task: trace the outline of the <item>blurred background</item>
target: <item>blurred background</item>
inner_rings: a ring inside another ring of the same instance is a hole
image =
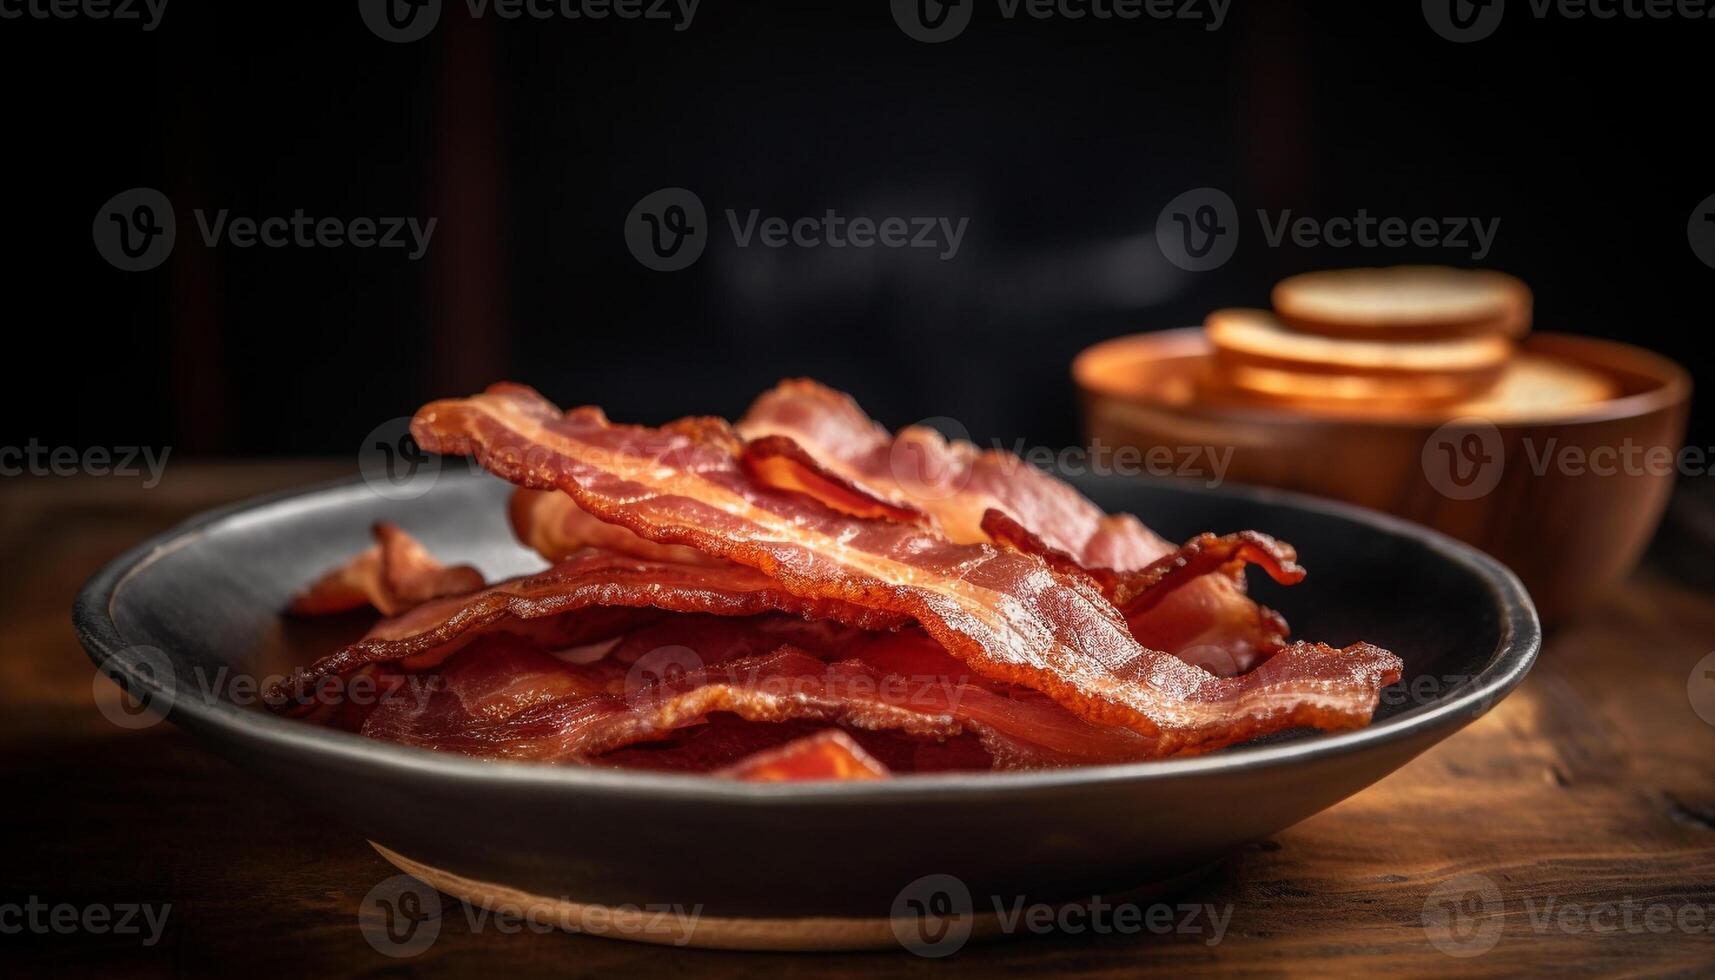
[[[1117,334],[1193,324],[1218,305],[1263,305],[1274,280],[1308,268],[1413,262],[1490,266],[1519,274],[1536,289],[1538,328],[1621,338],[1657,349],[1704,375],[1715,314],[1715,273],[1688,244],[1688,220],[1715,188],[1703,145],[1710,21],[1538,18],[1516,0],[1491,37],[1457,44],[1437,34],[1419,4],[1235,3],[1221,15],[1193,3],[1197,19],[1005,18],[999,0],[972,1],[968,26],[941,44],[913,39],[884,0],[784,4],[708,0],[669,19],[504,18],[492,7],[450,0],[421,40],[389,40],[365,23],[357,2],[289,5],[172,0],[153,29],[115,19],[0,18],[12,221],[5,241],[15,382],[7,387],[4,444],[172,446],[174,457],[350,454],[375,424],[503,377],[532,383],[563,404],[600,403],[616,418],[655,422],[686,413],[734,414],[775,378],[806,373],[848,390],[889,425],[951,415],[977,436],[1060,446],[1080,438],[1069,361],[1085,345]],[[958,250],[738,247],[727,210],[739,216],[935,216],[968,223]],[[196,211],[237,217],[434,218],[427,250],[205,245]],[[1460,245],[1370,249],[1267,242],[1254,215],[1357,216],[1499,220],[1488,255]],[[1234,199],[1243,227],[1232,259],[1213,271],[1185,272],[1164,259],[1153,232],[1164,204],[1197,187],[1218,187]],[[626,246],[626,218],[643,197],[668,186],[689,189],[708,208],[709,242],[697,262],[674,273],[644,267]],[[156,268],[128,273],[107,262],[91,238],[105,201],[139,186],[160,190],[176,212],[176,245]],[[1715,438],[1707,404],[1694,409],[1691,442]]]

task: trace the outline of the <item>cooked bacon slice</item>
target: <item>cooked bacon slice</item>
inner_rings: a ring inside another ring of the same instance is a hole
[[[295,672],[269,692],[268,703],[280,710],[301,711],[308,702],[329,700],[323,693],[330,681],[374,663],[399,662],[416,669],[444,660],[474,638],[497,629],[529,636],[558,649],[614,638],[640,621],[623,610],[640,608],[737,616],[779,611],[864,629],[889,629],[905,624],[905,617],[838,599],[798,596],[752,568],[728,563],[687,565],[674,562],[646,560],[591,548],[540,573],[509,580],[479,592],[427,602],[394,619],[379,622],[363,639]],[[597,607],[607,610],[600,618],[568,615]]]
[[[825,467],[792,438],[766,435],[746,440],[742,460],[760,482],[777,488],[802,492],[815,497],[834,509],[853,516],[881,518],[917,524],[928,524],[928,516],[913,504],[889,502],[877,492]]]
[[[1087,574],[1126,617],[1140,616],[1157,607],[1179,588],[1216,572],[1232,577],[1247,564],[1257,564],[1277,583],[1290,586],[1303,580],[1306,572],[1296,561],[1296,551],[1290,545],[1254,530],[1223,536],[1205,533],[1140,569],[1123,571],[1104,567],[1086,567],[1071,556],[1046,544],[1042,539],[1000,511],[990,509],[984,516],[982,526],[996,543],[1040,556],[1052,567],[1067,574]]]
[[[833,729],[792,741],[783,746],[751,755],[728,767],[715,771],[714,775],[748,781],[767,782],[829,780],[871,780],[888,778],[890,774],[887,768],[842,731]]]
[[[1097,724],[1124,725],[1153,740],[1156,754],[1199,751],[1305,723],[1337,730],[1367,723],[1382,687],[1398,675],[1399,660],[1363,643],[1341,651],[1298,645],[1281,652],[1288,660],[1271,671],[1220,679],[1177,658],[1139,645],[1124,619],[1090,583],[1052,571],[1038,556],[977,543],[960,544],[911,525],[846,516],[802,494],[761,486],[741,464],[742,443],[725,421],[707,418],[685,419],[658,429],[612,425],[597,408],[562,413],[530,388],[502,383],[473,398],[436,402],[420,410],[411,426],[418,443],[432,451],[472,455],[490,471],[521,486],[563,490],[589,514],[659,543],[686,545],[717,557],[757,568],[800,599],[855,604],[915,619],[946,649],[987,679],[1035,688]]]
[[[349,672],[399,664],[413,669],[440,663],[463,649],[493,649],[493,643],[522,643],[540,651],[552,650],[576,671],[586,666],[610,683],[615,677],[653,678],[670,669],[713,667],[790,647],[871,671],[873,694],[954,719],[982,745],[979,761],[969,749],[947,753],[916,743],[902,759],[897,746],[869,747],[897,770],[920,771],[948,768],[1025,768],[1134,761],[1155,755],[1154,741],[1124,728],[1090,724],[1040,693],[985,682],[918,628],[876,632],[783,614],[749,616],[669,615],[593,643],[582,642],[612,631],[585,626],[586,617],[606,610],[582,609],[557,620],[466,622],[463,631],[443,645],[426,649],[413,641],[371,643],[364,641],[323,660],[293,686],[270,693],[269,704],[298,714],[339,705]],[[689,768],[686,762],[654,753],[648,765]],[[340,716],[363,721],[370,699]]]
[[[622,526],[601,521],[581,509],[566,495],[557,491],[543,491],[520,488],[511,497],[508,508],[509,520],[518,540],[551,562],[558,562],[590,548],[651,560],[690,565],[713,565],[721,562],[691,548],[659,544],[640,537]]]
[[[433,598],[472,592],[485,584],[482,574],[471,565],[444,566],[410,535],[391,523],[381,522],[372,527],[376,543],[340,567],[330,571],[293,599],[288,611],[301,615],[321,615],[347,611],[370,605],[386,616],[394,616]]]
[[[951,768],[1017,768],[1134,760],[1153,756],[1152,743],[1129,730],[1093,727],[1044,697],[1013,699],[957,678],[961,665],[952,660],[953,676],[887,674],[862,657],[830,661],[786,644],[767,654],[703,663],[691,648],[674,647],[671,671],[609,658],[579,665],[547,654],[527,638],[492,633],[457,654],[425,682],[398,688],[405,694],[383,700],[362,725],[363,734],[399,743],[490,757],[552,761],[641,762],[651,768],[707,769],[709,762],[732,763],[733,733],[717,748],[696,744],[686,759],[671,751],[648,752],[634,743],[677,738],[677,729],[702,723],[710,713],[730,713],[748,721],[778,724],[807,721],[842,724],[863,742],[885,732],[894,738],[874,741],[874,753],[892,758],[902,771],[929,771]],[[960,738],[973,735],[983,750],[977,755]],[[751,731],[746,755],[760,745]],[[900,757],[900,745],[912,746],[912,754]],[[894,662],[917,653],[895,652]]]
[[[441,670],[442,683],[421,699],[397,698],[379,705],[364,724],[363,734],[403,744],[489,757],[564,762],[584,761],[623,746],[659,738],[687,725],[700,724],[711,712],[730,712],[751,721],[772,722],[808,719],[862,728],[896,730],[919,736],[948,737],[962,733],[961,725],[950,715],[911,704],[895,695],[874,671],[852,662],[830,664],[788,646],[772,654],[690,669],[643,684],[633,671],[613,690],[615,664],[572,665],[541,653],[522,641],[496,635],[454,657]]]
[[[991,540],[981,524],[988,509],[1000,510],[1042,537],[1047,544],[1089,567],[1140,568],[1174,549],[1131,515],[1106,515],[1072,487],[1010,453],[980,449],[965,441],[948,441],[932,428],[910,425],[894,435],[868,417],[850,396],[807,379],[786,380],[759,397],[735,426],[746,441],[783,440],[797,445],[804,459],[835,479],[898,507],[927,514],[948,539],[958,543],[983,543]]]
[[[948,441],[931,429],[910,426],[893,435],[868,417],[851,397],[807,379],[785,381],[758,398],[736,428],[748,441],[769,443],[777,454],[794,456],[797,472],[819,471],[820,480],[804,477],[770,484],[811,494],[848,513],[856,513],[816,488],[837,484],[908,511],[921,511],[953,541],[1006,543],[1041,555],[1059,571],[1082,569],[1108,590],[1118,585],[1117,574],[1140,571],[1175,554],[1175,548],[1130,515],[1107,515],[1067,484],[1009,453]],[[1139,642],[1223,674],[1240,673],[1280,648],[1288,631],[1282,618],[1246,597],[1242,574],[1202,577],[1192,574],[1187,590],[1159,592],[1149,609],[1127,610],[1127,618]],[[990,513],[1003,514],[1004,525],[996,527]],[[772,471],[758,470],[758,475],[769,480]]]
[[[829,730],[826,724],[812,720],[752,722],[725,711],[710,714],[704,723],[682,728],[656,741],[639,743],[609,752],[590,761],[596,765],[686,773],[710,773]],[[975,734],[968,733],[948,738],[919,737],[897,732],[848,728],[839,730],[893,774],[959,771],[990,771],[994,761]]]

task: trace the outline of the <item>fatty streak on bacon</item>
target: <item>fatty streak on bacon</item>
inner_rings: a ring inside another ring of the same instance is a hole
[[[1277,583],[1291,586],[1303,580],[1306,571],[1297,564],[1294,548],[1256,530],[1221,536],[1206,532],[1141,569],[1126,571],[1081,565],[1068,554],[1052,547],[1005,514],[992,509],[985,514],[982,526],[996,543],[1040,556],[1052,567],[1067,574],[1086,574],[1133,625],[1133,635],[1145,636],[1159,627],[1151,622],[1152,612],[1165,603],[1171,603],[1179,590],[1211,575],[1238,576],[1246,564],[1257,564]],[[1271,624],[1265,628],[1283,637],[1287,634],[1286,622],[1266,607],[1255,606],[1255,614]],[[1249,612],[1229,603],[1224,609],[1239,614],[1243,623],[1251,623]],[[1205,647],[1202,659],[1217,659],[1223,650]],[[1232,662],[1230,671],[1214,670],[1213,664],[1201,663],[1216,673],[1238,673],[1242,665]],[[1208,592],[1194,598],[1207,600]]]
[[[711,666],[766,654],[788,645],[829,661],[847,661],[874,671],[883,693],[914,708],[949,715],[982,742],[988,766],[1023,768],[1138,760],[1155,755],[1153,741],[1124,728],[1092,725],[1038,692],[995,687],[976,677],[917,627],[875,632],[783,613],[759,615],[676,614],[647,623],[623,623],[615,630],[591,628],[591,615],[611,611],[582,604],[604,593],[603,585],[629,589],[634,582],[601,580],[603,575],[618,572],[623,580],[642,574],[634,560],[591,554],[546,573],[499,585],[453,609],[446,604],[411,614],[415,624],[381,623],[369,638],[321,660],[288,691],[271,693],[270,704],[296,712],[335,700],[325,683],[355,671],[390,665],[419,669],[441,663],[468,647],[522,644],[543,652],[578,644],[576,659],[594,661],[587,671],[580,663],[554,670],[613,678],[634,669],[652,670],[646,658],[665,653],[674,661]],[[669,600],[702,602],[712,610],[746,609],[781,598],[765,589],[738,596],[690,590]],[[649,574],[665,580],[674,570],[651,565]],[[739,574],[767,582],[752,569],[732,566]],[[689,573],[707,578],[716,570],[698,566]],[[436,624],[421,623],[429,614],[441,617]],[[495,594],[509,597],[503,606],[492,601]],[[599,644],[586,642],[613,633]],[[668,588],[683,589],[684,579]]]
[[[420,543],[396,526],[382,521],[372,527],[375,544],[336,569],[331,570],[293,599],[289,611],[301,615],[321,615],[347,611],[370,605],[386,616],[394,616],[436,597],[467,593],[483,587],[485,579],[476,568],[466,565],[448,567],[439,562]]]
[[[615,689],[615,665],[602,660],[588,665],[566,664],[514,639],[495,636],[449,660],[425,698],[395,698],[378,706],[362,727],[365,735],[397,743],[484,757],[553,762],[580,762],[624,746],[665,736],[680,728],[700,723],[712,712],[729,712],[750,721],[771,722],[810,719],[868,729],[893,730],[930,738],[957,736],[964,729],[950,713],[901,702],[878,673],[856,662],[828,663],[788,646],[768,655],[695,668],[642,686],[631,686],[623,676]]]
[[[1397,678],[1399,661],[1386,652],[1361,643],[1341,652],[1298,644],[1281,653],[1292,658],[1274,671],[1221,679],[1159,651],[1140,646],[1119,614],[1089,583],[1054,572],[1039,557],[982,544],[960,544],[910,525],[850,517],[805,496],[758,485],[741,465],[742,442],[723,420],[693,417],[658,429],[611,425],[598,409],[583,408],[564,413],[527,387],[502,383],[473,398],[436,402],[419,411],[411,430],[420,444],[433,451],[471,455],[495,474],[526,487],[563,490],[586,512],[658,543],[683,545],[758,569],[798,597],[838,600],[915,618],[946,649],[986,678],[1035,688],[1096,723],[1125,725],[1154,740],[1157,754],[1201,751],[1290,727],[1352,728],[1368,722],[1381,687]]]
[[[283,708],[302,707],[325,682],[377,662],[400,662],[417,669],[442,661],[473,637],[497,628],[534,637],[556,648],[604,639],[635,623],[635,618],[615,617],[595,621],[566,615],[595,607],[637,608],[743,616],[776,610],[865,629],[888,629],[904,625],[905,617],[835,599],[798,596],[752,568],[723,562],[688,565],[667,561],[653,561],[591,549],[540,573],[509,580],[471,595],[447,597],[419,605],[404,615],[378,624],[362,639],[294,673],[269,693],[268,703]],[[590,628],[606,621],[615,624],[612,630]]]
[[[622,526],[602,521],[580,509],[559,491],[542,491],[520,488],[513,493],[508,505],[509,521],[518,540],[551,562],[559,562],[588,547],[654,561],[672,562],[684,565],[715,565],[723,563],[692,548],[660,544],[640,537]]]
[[[730,766],[715,771],[712,775],[748,781],[770,782],[824,780],[870,780],[887,778],[890,774],[886,766],[867,752],[849,736],[836,728],[797,739],[783,746],[751,755]]]
[[[913,425],[894,435],[868,417],[851,397],[807,379],[785,381],[757,398],[736,429],[747,440],[746,459],[762,453],[775,461],[768,469],[752,463],[752,470],[772,485],[811,493],[842,512],[861,513],[848,502],[861,494],[925,518],[953,541],[968,543],[996,541],[986,515],[997,510],[1040,545],[1036,553],[1064,557],[1105,584],[1174,555],[1176,549],[1131,515],[1107,515],[1067,484],[1010,453],[947,440],[933,430]],[[1169,652],[1219,673],[1239,673],[1278,650],[1287,633],[1285,620],[1245,596],[1243,576],[1230,571],[1188,583],[1188,588],[1147,609],[1126,612],[1139,643]],[[817,488],[837,487],[825,496]]]

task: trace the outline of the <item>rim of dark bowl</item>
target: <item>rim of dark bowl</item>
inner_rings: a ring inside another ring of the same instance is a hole
[[[1489,555],[1424,526],[1366,508],[1289,491],[1235,484],[1211,490],[1165,486],[1300,508],[1351,521],[1414,540],[1439,555],[1474,571],[1489,589],[1500,615],[1500,637],[1484,668],[1467,682],[1435,701],[1357,730],[1234,748],[1196,757],[1025,771],[907,775],[888,780],[755,783],[680,774],[479,759],[386,743],[215,699],[188,696],[174,677],[171,690],[113,658],[128,646],[111,615],[111,602],[128,580],[165,555],[234,521],[279,518],[315,500],[319,506],[369,491],[361,480],[336,480],[259,496],[200,513],[120,554],[87,581],[73,604],[73,623],[92,662],[129,691],[169,697],[168,721],[180,714],[218,734],[264,738],[289,748],[356,765],[380,765],[432,779],[614,794],[646,794],[686,802],[771,805],[838,802],[891,805],[951,795],[978,797],[1068,787],[1257,771],[1309,760],[1344,756],[1429,733],[1449,723],[1473,720],[1490,710],[1524,678],[1540,651],[1542,628],[1531,598],[1512,571]]]

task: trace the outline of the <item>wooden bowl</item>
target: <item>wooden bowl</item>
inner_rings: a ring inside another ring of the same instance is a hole
[[[1665,358],[1622,343],[1538,332],[1523,341],[1520,349],[1599,372],[1614,382],[1619,396],[1569,409],[1527,408],[1450,418],[1446,409],[1373,417],[1308,407],[1290,409],[1264,404],[1212,403],[1205,395],[1214,355],[1201,330],[1193,328],[1122,337],[1087,348],[1073,363],[1088,436],[1099,447],[1207,447],[1232,454],[1222,480],[1298,490],[1386,511],[1440,530],[1487,551],[1512,567],[1529,588],[1545,620],[1570,613],[1632,570],[1667,506],[1685,429],[1691,389],[1688,373]]]

